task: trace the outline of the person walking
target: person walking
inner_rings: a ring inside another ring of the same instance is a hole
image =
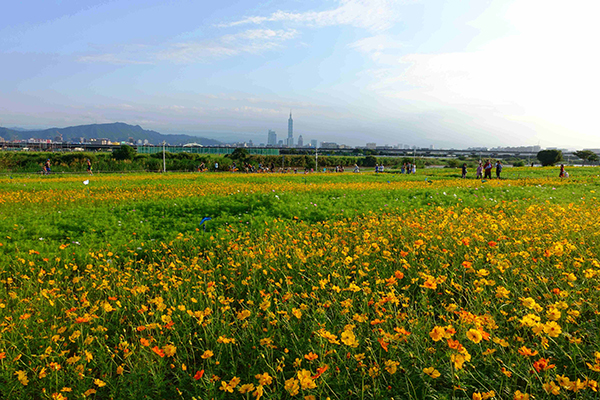
[[[501,176],[500,176],[502,169],[502,165],[500,161],[498,160],[496,164],[496,175],[497,179],[501,179]]]
[[[44,173],[45,175],[49,175],[51,173],[50,160],[51,159],[47,159],[45,163],[44,164]]]
[[[87,172],[91,175],[93,175],[92,170],[92,164],[90,159],[88,159],[90,158],[86,159],[87,168]]]
[[[465,179],[467,174],[467,164],[465,163],[463,163],[462,169],[461,173],[462,171],[462,178]]]

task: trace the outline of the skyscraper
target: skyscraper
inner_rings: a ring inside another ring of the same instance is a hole
[[[290,115],[288,121],[288,135],[286,145],[289,147],[293,147],[294,143],[293,134],[293,124],[292,113],[290,109]]]
[[[276,146],[277,144],[277,136],[275,131],[270,130],[269,129],[268,134],[267,146]]]
[[[303,139],[302,135],[299,135],[297,143],[297,147],[303,147],[304,143],[303,144]]]

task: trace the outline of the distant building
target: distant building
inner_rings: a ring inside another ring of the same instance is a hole
[[[336,149],[339,147],[337,143],[333,142],[321,142],[321,143],[320,147],[324,149]]]
[[[377,145],[376,147],[376,143],[366,143],[366,148],[369,149],[376,149]]]
[[[303,147],[304,144],[302,135],[299,135],[297,143],[297,147]]]
[[[269,129],[268,134],[267,146],[276,146],[277,144],[277,136],[275,131]]]
[[[318,141],[316,139],[312,139],[310,142],[310,146],[314,148],[317,148],[318,144]]]
[[[278,146],[281,147],[283,147],[284,143],[283,144],[283,140],[279,140],[278,142]]]
[[[293,147],[294,143],[293,134],[293,124],[292,113],[290,110],[290,115],[288,121],[288,135],[287,139],[286,144],[288,147]]]

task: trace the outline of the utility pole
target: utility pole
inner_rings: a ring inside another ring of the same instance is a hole
[[[163,141],[163,172],[166,173],[166,165],[165,148],[165,141]]]

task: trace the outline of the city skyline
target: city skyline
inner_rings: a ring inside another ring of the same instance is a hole
[[[165,133],[198,135],[231,141],[264,141],[265,127],[286,133],[285,117],[291,108],[301,121],[303,138],[318,137],[320,141],[361,145],[368,142],[387,144],[406,143],[420,147],[453,148],[540,145],[544,147],[599,148],[600,144],[595,121],[595,95],[600,87],[596,74],[595,41],[600,29],[593,19],[600,9],[600,3],[578,0],[568,4],[536,0],[442,1],[396,0],[264,1],[248,0],[214,3],[177,0],[166,4],[157,0],[114,2],[99,0],[50,3],[38,0],[8,3],[3,9],[4,22],[0,27],[0,49],[4,73],[0,78],[0,127],[46,128],[121,121]]]

